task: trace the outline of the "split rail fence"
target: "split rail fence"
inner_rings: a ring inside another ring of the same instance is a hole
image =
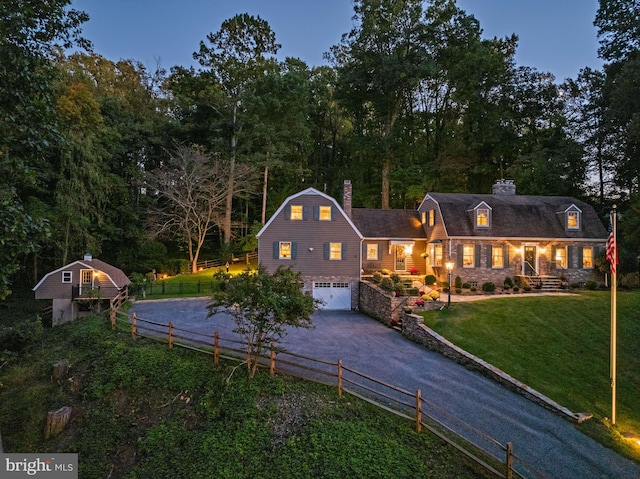
[[[389,384],[348,367],[341,360],[332,362],[280,350],[272,349],[269,355],[259,357],[259,366],[269,369],[271,376],[279,372],[324,384],[337,387],[339,397],[346,392],[389,412],[414,422],[416,430],[420,432],[425,429],[456,449],[470,460],[496,477],[508,479],[530,478],[545,479],[530,463],[515,454],[511,443],[503,444],[422,397],[421,390],[409,391]],[[170,322],[166,324],[139,318],[133,313],[130,319],[127,314],[112,308],[110,312],[111,327],[130,331],[132,338],[143,337],[167,343],[170,349],[176,346],[212,355],[214,363],[219,364],[220,359],[239,362],[245,361],[247,356],[246,344],[241,341],[221,337],[217,330],[212,336],[176,327]]]

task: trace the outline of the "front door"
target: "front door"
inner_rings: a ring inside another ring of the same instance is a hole
[[[396,245],[396,249],[395,270],[398,271],[406,271],[406,245]]]
[[[536,265],[536,246],[524,246],[524,262],[523,269],[524,269],[523,273],[528,276],[537,276]]]

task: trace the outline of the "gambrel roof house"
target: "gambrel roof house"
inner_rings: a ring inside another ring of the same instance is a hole
[[[46,274],[33,289],[36,299],[53,299],[53,325],[74,320],[79,317],[89,304],[96,301],[113,299],[128,287],[130,280],[123,271],[118,268],[86,254],[82,260],[75,261]]]
[[[452,274],[477,287],[488,281],[501,285],[506,277],[521,277],[534,284],[556,286],[561,281],[582,282],[593,277],[595,256],[605,247],[607,232],[592,206],[574,198],[517,195],[513,181],[501,180],[494,185],[492,194],[463,194],[427,193],[417,210],[390,210],[355,208],[351,206],[352,184],[345,180],[342,207],[331,197],[311,187],[287,198],[259,233],[259,261],[271,271],[281,265],[290,266],[302,273],[306,288],[316,297],[325,301],[325,309],[357,309],[359,282],[362,277],[384,269],[403,275],[416,274],[420,275],[433,274],[441,281],[447,281],[446,261],[453,264]]]

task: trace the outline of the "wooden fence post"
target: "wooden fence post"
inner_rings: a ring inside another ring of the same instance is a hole
[[[168,332],[169,336],[169,349],[172,349],[173,347],[173,324],[171,320],[169,323],[169,328]]]
[[[338,363],[338,394],[340,398],[342,394],[342,360],[339,360]]]
[[[416,430],[419,434],[421,432],[422,426],[421,422],[422,418],[421,409],[421,391],[419,388],[416,392]]]
[[[219,332],[215,330],[214,341],[214,364],[218,366],[219,360]]]
[[[275,363],[276,357],[276,353],[274,349],[274,345],[272,342],[271,346],[270,359],[270,375],[273,376],[275,375],[275,370],[276,366]]]
[[[116,309],[112,306],[110,310],[110,315],[111,329],[113,330],[115,329],[116,321]]]
[[[509,442],[506,446],[506,476],[505,474],[506,479],[513,479],[513,446],[511,442]]]
[[[136,313],[133,313],[132,316],[131,320],[132,322],[131,329],[132,339],[136,340],[136,334],[137,330],[136,325]]]

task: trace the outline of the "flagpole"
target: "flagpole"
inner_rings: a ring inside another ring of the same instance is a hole
[[[611,212],[611,220],[614,250],[614,259],[611,264],[611,349],[610,353],[612,400],[611,424],[615,426],[616,420],[616,378],[617,340],[617,267],[616,263],[618,253],[617,248],[617,212],[615,204]]]

